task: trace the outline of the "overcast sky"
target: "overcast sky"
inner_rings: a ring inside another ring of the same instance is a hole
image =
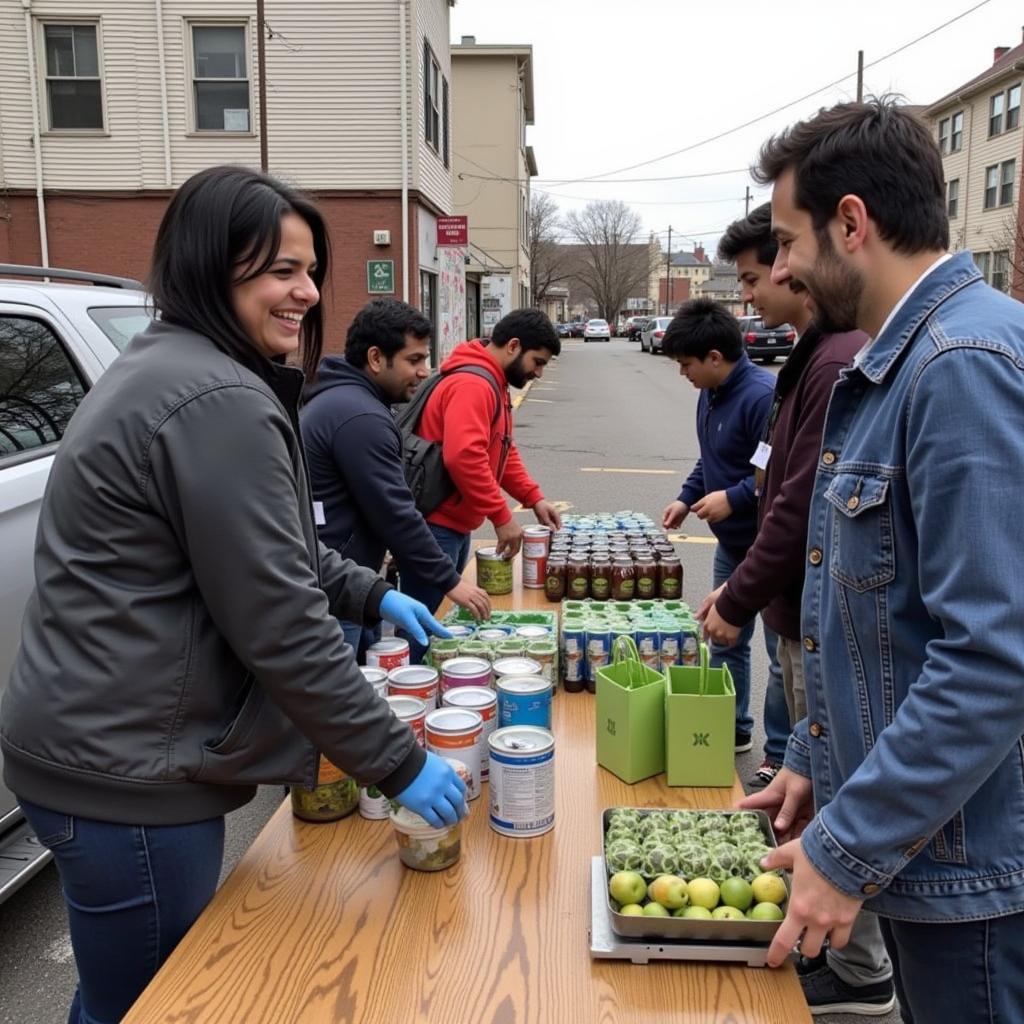
[[[1018,0],[935,0],[925,4],[870,0],[839,4],[831,0],[779,0],[775,2],[667,0],[459,0],[451,12],[452,41],[474,34],[478,43],[532,44],[536,124],[527,131],[540,171],[532,186],[552,193],[562,208],[583,207],[588,199],[620,198],[633,206],[665,245],[669,224],[673,229],[673,248],[713,247],[722,228],[744,211],[744,188],[751,184],[756,202],[768,198],[767,191],[753,185],[746,170],[766,136],[826,105],[855,97],[857,50],[865,50],[865,93],[898,92],[917,105],[931,103],[991,66],[994,47],[1020,44],[1024,9]],[[846,75],[845,81],[739,131],[682,154],[612,175],[619,183],[564,182],[617,170],[690,146],[763,115]],[[873,67],[867,65],[974,7],[969,14]],[[692,175],[721,171],[732,173],[673,181],[626,181],[622,179]]]

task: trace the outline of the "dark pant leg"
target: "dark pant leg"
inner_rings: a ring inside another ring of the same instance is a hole
[[[223,856],[224,817],[187,825],[148,827],[115,824],[59,813],[22,801],[22,808],[41,842],[53,852],[67,905],[71,938],[80,982],[69,1024],[117,1024],[210,900],[216,888]]]

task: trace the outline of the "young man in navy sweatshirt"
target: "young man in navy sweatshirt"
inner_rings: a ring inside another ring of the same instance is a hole
[[[676,499],[663,510],[663,528],[677,528],[691,511],[709,525],[718,542],[714,562],[714,587],[723,584],[743,559],[757,532],[757,507],[752,460],[758,447],[769,413],[775,380],[771,373],[754,365],[746,355],[738,321],[725,308],[710,300],[696,299],[684,303],[667,329],[663,341],[664,352],[679,363],[680,373],[702,392],[697,405],[697,432],[701,456]],[[728,664],[736,690],[736,752],[751,750],[753,720],[749,713],[750,677],[750,642],[755,625],[752,619],[731,646],[712,646],[712,665]],[[771,665],[777,670],[776,657],[777,638],[765,624],[765,641]]]

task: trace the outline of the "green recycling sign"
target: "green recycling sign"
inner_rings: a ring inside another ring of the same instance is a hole
[[[395,293],[394,260],[367,260],[367,291],[371,294],[391,294]]]

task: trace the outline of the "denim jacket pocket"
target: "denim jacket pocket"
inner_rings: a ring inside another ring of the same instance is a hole
[[[838,473],[825,492],[825,499],[841,514],[833,516],[829,569],[832,578],[860,594],[892,582],[895,575],[894,537],[889,499],[890,480],[886,477],[855,473]]]
[[[964,833],[964,820],[962,810],[958,810],[952,819],[948,822],[933,836],[929,845],[929,854],[932,860],[937,862],[953,864],[962,866],[967,864]]]

